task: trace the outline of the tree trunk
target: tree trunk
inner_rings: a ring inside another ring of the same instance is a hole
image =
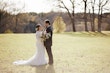
[[[101,32],[101,28],[102,18],[102,9],[100,9],[101,14],[99,16],[98,28],[98,32]]]
[[[84,15],[84,19],[85,25],[85,31],[88,32],[87,21],[87,16],[86,12],[87,6],[87,2],[85,0],[84,4],[85,3]]]
[[[101,16],[99,14],[98,19],[98,32],[101,32]]]
[[[75,26],[74,19],[70,21],[72,21],[72,24],[73,32],[76,32]]]
[[[75,15],[74,15],[74,10],[73,9],[72,16],[73,16],[73,18],[72,18],[72,28],[73,28],[73,32],[76,32],[76,28],[75,28],[75,19],[74,18]],[[74,8],[73,8],[74,9]]]
[[[63,6],[59,5],[60,8],[62,8],[66,9],[70,18],[71,19],[73,32],[76,32],[75,24],[74,13],[74,2],[71,0],[70,1],[73,6],[72,8],[73,10],[71,15],[71,11],[70,13],[69,8],[67,8],[63,1],[64,0],[59,0],[61,4],[62,2]]]
[[[101,10],[99,5],[99,7],[98,18],[98,32],[101,32],[101,19],[100,12]]]
[[[92,7],[93,13],[93,18],[92,21],[93,23],[92,26],[93,24],[92,31],[95,32],[95,16],[94,11],[94,7]]]
[[[15,34],[17,32],[17,28],[18,18],[17,20],[18,16],[19,15],[15,15],[15,22],[16,20],[15,27]]]
[[[91,31],[93,31],[93,25],[92,16],[90,12],[90,8],[89,10],[89,14],[91,25]]]
[[[74,20],[75,22],[74,17],[74,12],[71,14],[68,10],[68,14],[70,18],[71,19],[73,32],[76,32],[75,25],[75,24]]]
[[[2,14],[0,14],[0,27],[2,24]]]

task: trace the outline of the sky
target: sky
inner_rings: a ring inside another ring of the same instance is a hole
[[[66,11],[63,9],[61,9],[55,6],[56,4],[57,3],[53,2],[55,0],[3,0],[10,3],[12,2],[16,3],[16,6],[14,6],[19,8],[24,6],[22,5],[25,5],[24,12],[34,12],[39,13],[43,12],[47,13],[45,12],[56,11]],[[64,1],[67,6],[67,7],[71,8],[71,7],[68,0],[64,0]],[[76,11],[76,12],[80,12],[82,9],[79,7],[78,9],[78,5]],[[81,0],[76,0],[79,1]]]
[[[25,5],[25,11],[29,12],[33,12],[33,11],[38,13],[43,12],[48,12],[52,10],[53,8],[52,4],[48,2],[45,0],[24,0]],[[22,0],[22,1],[23,1],[23,0]]]
[[[60,9],[54,5],[56,5],[56,3],[52,1],[55,1],[53,0],[3,0],[8,2],[12,2],[16,3],[16,7],[23,7],[23,5],[25,5],[24,12],[34,12],[39,13],[44,12],[57,11],[66,11],[64,9]],[[83,4],[82,0],[75,0],[77,5],[75,5],[76,7],[75,6],[75,10],[76,14],[78,12],[84,12],[84,7],[83,9],[84,5],[84,2]],[[67,7],[71,9],[71,2],[70,4],[69,0],[63,0]],[[97,1],[99,0],[95,0]],[[89,6],[88,7],[89,9]]]

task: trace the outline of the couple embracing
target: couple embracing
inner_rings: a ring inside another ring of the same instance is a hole
[[[51,27],[50,22],[47,18],[47,21],[46,19],[44,23],[46,24],[44,24],[45,28],[43,26],[39,24],[36,25],[36,41],[37,39],[36,46],[36,52],[35,53],[30,59],[26,60],[21,60],[13,62],[13,64],[18,65],[27,65],[38,66],[47,64],[47,63],[51,65],[53,64],[53,58],[51,46],[52,46],[52,36],[53,34],[52,29],[52,25]],[[49,61],[48,63],[45,56],[45,50],[46,50],[48,55]]]

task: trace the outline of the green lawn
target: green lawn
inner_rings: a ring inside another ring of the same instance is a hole
[[[110,32],[96,33],[88,32],[90,33],[84,32],[78,32],[74,33],[70,32],[69,33],[55,34],[53,36],[53,45],[52,50],[53,48],[54,61],[54,65],[52,66],[47,65],[38,67],[24,66],[16,66],[12,64],[12,62],[18,60],[23,59],[27,59],[29,58],[35,53],[36,49],[36,39],[35,34],[0,34],[0,73],[110,73]]]

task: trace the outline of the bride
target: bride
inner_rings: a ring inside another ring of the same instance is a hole
[[[37,41],[36,46],[36,52],[30,59],[26,60],[21,60],[13,62],[14,65],[35,65],[40,66],[38,65],[43,65],[47,64],[47,62],[45,58],[45,49],[44,44],[41,37],[42,37],[43,32],[43,28],[39,23],[36,27],[36,37]]]

